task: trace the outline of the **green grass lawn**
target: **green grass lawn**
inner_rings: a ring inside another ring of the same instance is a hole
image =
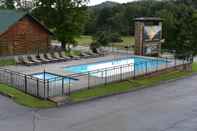
[[[119,48],[123,48],[128,45],[133,45],[134,43],[134,37],[132,36],[122,36],[122,38],[123,42],[111,43],[112,44],[114,45],[112,46]],[[92,43],[92,37],[87,35],[81,35],[81,36],[76,38],[76,42],[77,41],[79,45],[88,46]]]
[[[197,72],[197,62],[195,63],[193,63],[192,67],[192,71],[195,72]]]
[[[129,46],[134,45],[134,37],[132,36],[123,36],[122,38],[123,42],[112,43],[114,47],[123,49],[126,47],[124,46]]]
[[[1,60],[0,61],[0,66],[14,65],[16,64],[15,60],[13,59],[4,59],[6,60],[3,59]]]
[[[94,87],[94,88],[87,90],[89,89],[85,89],[77,92],[71,93],[70,97],[69,95],[69,100],[72,102],[78,102],[83,101],[97,97],[109,95],[111,94],[124,92],[131,91],[142,88],[147,87],[149,87],[159,83],[162,81],[172,80],[175,79],[180,78],[184,76],[188,76],[195,72],[197,72],[197,63],[194,63],[192,72],[176,71],[165,73],[164,73],[159,76],[155,76],[147,78],[146,77],[135,80],[128,80],[116,83],[107,84],[107,86],[103,85]]]
[[[2,84],[0,84],[0,93],[6,94],[13,97],[13,101],[14,101],[19,104],[23,105],[27,107],[36,108],[48,108],[55,107],[56,105],[56,104],[50,101],[46,100],[42,100],[32,96],[26,94],[16,89],[6,85]]]
[[[92,42],[92,37],[87,35],[81,35],[81,36],[76,38],[75,40],[77,41],[79,45],[89,46]]]

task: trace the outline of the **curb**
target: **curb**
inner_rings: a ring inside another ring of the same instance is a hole
[[[13,99],[14,99],[14,95],[13,97],[12,95],[1,92],[0,91],[0,95]]]
[[[77,102],[73,102],[68,100],[68,101],[64,103],[65,104],[61,106],[68,106],[82,103],[89,102],[96,100],[97,100],[109,97],[114,96],[125,94],[138,91],[143,89],[156,87],[157,86],[173,82],[180,80],[181,80],[192,77],[193,76],[197,75],[197,73],[192,73],[186,76],[183,76],[178,78],[164,81],[161,81],[157,83],[151,85],[145,86],[139,86],[138,88],[129,90],[128,91],[115,93],[105,95],[96,97],[94,97],[84,100]]]

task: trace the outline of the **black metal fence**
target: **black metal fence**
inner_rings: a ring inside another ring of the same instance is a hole
[[[165,70],[171,68],[176,68],[179,66],[192,63],[190,62],[192,61],[184,60],[170,59],[166,57],[167,58],[157,58],[147,61],[139,62],[135,62],[131,64],[127,64],[106,68],[104,68],[96,70],[80,73],[76,73],[68,76],[58,76],[54,78],[50,79],[44,79],[44,80],[28,75],[12,71],[5,69],[0,69],[0,83],[8,84],[9,85],[24,92],[37,97],[45,99],[50,97],[68,95],[73,92],[76,91],[86,88],[92,88],[98,85],[102,84],[107,85],[108,83],[129,79],[135,79],[137,76],[150,74],[154,72],[159,72],[157,71]]]
[[[12,71],[5,69],[0,69],[0,83],[6,84],[12,87],[20,90],[28,94],[41,98],[46,98],[48,97],[47,94],[48,93],[47,90],[49,88],[48,84],[49,86],[47,79],[46,81],[33,77],[29,75],[24,74]]]
[[[142,76],[152,74],[152,73],[161,71],[171,69],[171,68],[184,70],[183,65],[192,63],[189,61],[184,59],[180,60],[180,59],[169,58],[165,57],[166,58],[156,58],[148,61],[138,62],[134,62],[134,64],[125,64],[123,65],[100,69],[87,72],[80,73],[69,75],[69,77],[71,77],[79,80],[80,81],[70,82],[70,81],[65,85],[64,86],[65,92],[66,94],[70,94],[72,92],[86,88],[90,89],[102,84],[106,85],[109,83],[120,81],[128,79],[134,79],[139,76]]]

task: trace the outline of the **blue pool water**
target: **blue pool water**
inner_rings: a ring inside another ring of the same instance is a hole
[[[46,72],[44,73],[45,72],[42,72],[38,73],[32,74],[32,76],[40,79],[45,79],[51,81],[61,81],[62,80],[62,76],[61,76],[54,74]],[[78,80],[73,78],[68,77],[64,77],[64,83],[68,83],[70,78],[70,82],[73,82]]]
[[[145,70],[146,68],[148,69],[157,68],[159,65],[167,63],[166,62],[166,61],[162,59],[143,58],[141,58],[143,57],[132,57],[130,58],[115,60],[106,61],[93,63],[87,64],[78,65],[74,66],[65,67],[64,70],[69,72],[76,73],[86,73],[90,71],[94,71],[99,70],[102,72],[97,73],[93,73],[89,75],[100,77],[110,76],[122,73],[130,72],[135,70],[136,71]],[[119,67],[123,65],[128,65],[130,66],[126,66],[123,70],[120,71],[120,69],[108,71],[103,74],[104,73],[100,70],[104,70],[106,68],[110,68]],[[135,66],[134,68],[134,64],[135,62]]]

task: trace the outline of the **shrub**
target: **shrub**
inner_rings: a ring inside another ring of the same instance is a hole
[[[121,35],[118,33],[111,33],[110,37],[110,41],[113,42],[123,42],[122,38],[121,40]]]

